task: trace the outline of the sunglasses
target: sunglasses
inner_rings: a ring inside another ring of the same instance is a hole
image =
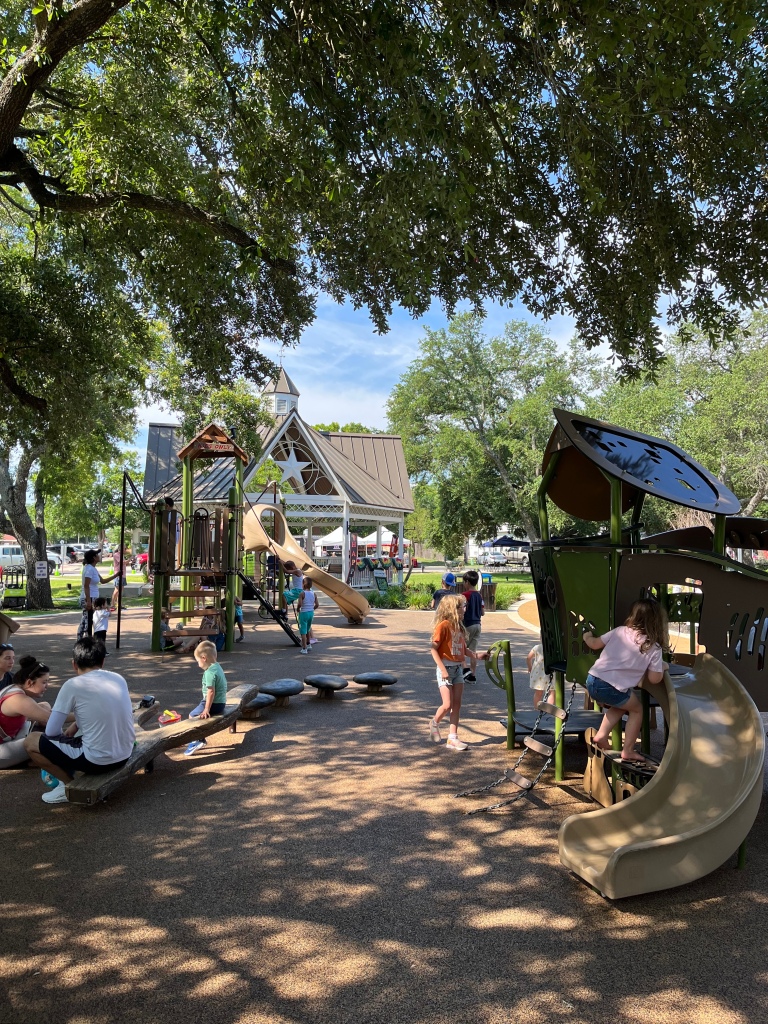
[[[13,645],[9,643],[0,643],[0,652],[9,650],[13,651],[14,649]]]

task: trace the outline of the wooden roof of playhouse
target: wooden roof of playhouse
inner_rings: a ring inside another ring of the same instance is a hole
[[[204,458],[208,459],[235,458],[239,459],[243,464],[247,464],[249,460],[244,451],[216,424],[211,423],[177,453],[177,458],[181,460],[189,457],[193,459]]]

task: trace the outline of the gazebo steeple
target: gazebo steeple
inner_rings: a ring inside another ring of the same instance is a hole
[[[293,410],[298,408],[299,391],[283,368],[281,367],[278,377],[267,385],[264,389],[263,394],[270,402],[270,411],[277,417],[283,417],[287,415]]]

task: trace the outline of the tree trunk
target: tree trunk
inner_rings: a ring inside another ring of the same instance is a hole
[[[41,453],[34,449],[23,447],[14,474],[10,472],[10,453],[6,451],[0,454],[0,502],[23,552],[27,575],[27,602],[29,608],[53,608],[53,603],[49,578],[35,579],[35,562],[47,562],[45,527],[37,529],[27,510],[26,499],[31,469]]]

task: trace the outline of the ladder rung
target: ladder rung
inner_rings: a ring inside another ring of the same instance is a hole
[[[535,752],[547,757],[551,756],[553,752],[553,748],[529,736],[525,736],[523,741],[525,746]]]
[[[567,714],[565,710],[560,708],[553,704],[546,702],[541,702],[537,705],[539,711],[553,716],[561,720],[565,720],[567,718]]]
[[[507,769],[505,772],[505,777],[521,789],[525,790],[529,790],[533,788],[533,781],[530,779],[512,769]]]

